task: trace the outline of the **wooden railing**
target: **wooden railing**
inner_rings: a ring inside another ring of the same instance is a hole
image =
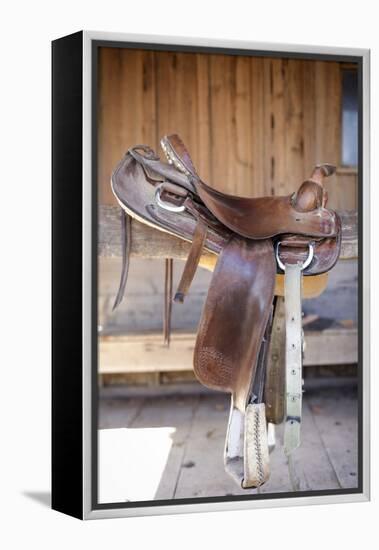
[[[190,248],[190,244],[180,239],[150,227],[132,219],[131,257],[150,258],[161,258],[170,257],[176,259],[186,259]],[[111,206],[100,206],[98,220],[99,231],[98,236],[98,256],[103,257],[120,257],[122,252],[121,247],[120,208]],[[342,243],[340,259],[352,259],[358,257],[358,217],[356,211],[344,211],[339,212],[342,222]],[[204,251],[204,259],[211,254]]]

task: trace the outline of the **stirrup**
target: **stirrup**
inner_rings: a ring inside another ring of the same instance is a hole
[[[226,472],[244,489],[253,488],[257,488],[264,484],[268,479],[270,475],[269,456],[269,449],[267,433],[267,427],[264,403],[254,404],[248,404],[244,413],[235,407],[232,396],[224,453],[224,463]]]

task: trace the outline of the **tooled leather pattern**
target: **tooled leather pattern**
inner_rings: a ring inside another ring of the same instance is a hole
[[[197,377],[204,385],[226,391],[226,388],[230,388],[231,392],[234,370],[232,364],[228,361],[222,353],[218,352],[215,348],[209,347],[202,347],[198,353],[197,360],[195,367],[195,373]],[[211,364],[215,365],[213,369],[209,368]]]

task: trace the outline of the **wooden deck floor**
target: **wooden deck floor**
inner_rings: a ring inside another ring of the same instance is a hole
[[[229,396],[221,394],[201,394],[154,397],[106,397],[101,399],[99,426],[99,502],[106,502],[219,496],[245,494],[256,494],[255,490],[241,490],[226,474],[223,467],[223,448],[229,408]],[[304,395],[302,434],[302,444],[295,454],[296,470],[302,490],[353,488],[357,486],[357,393],[354,387],[310,389]],[[277,446],[271,455],[271,476],[269,482],[260,489],[261,493],[276,493],[292,491],[288,475],[287,464],[282,445],[283,430],[281,426],[276,428]]]

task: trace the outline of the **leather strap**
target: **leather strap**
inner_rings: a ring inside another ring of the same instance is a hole
[[[301,298],[302,292],[302,264],[285,264],[285,304],[286,326],[286,414],[284,433],[284,451],[288,461],[288,466],[289,476],[293,491],[300,491],[300,482],[296,472],[293,453],[300,445],[300,435],[302,412],[302,358],[303,350]]]
[[[170,343],[171,331],[172,303],[173,276],[173,258],[166,258],[165,263],[165,275],[164,298],[164,325],[163,329],[164,337],[164,343],[169,347]]]
[[[180,282],[179,283],[174,299],[175,302],[179,303],[183,303],[185,297],[189,289],[197,269],[200,260],[207,235],[207,224],[201,219],[199,219],[196,226],[189,254],[187,258]]]
[[[286,415],[284,437],[284,452],[288,457],[300,444],[300,435],[302,400],[302,331],[301,294],[302,264],[287,264],[285,267],[285,305],[286,327]]]
[[[122,301],[125,293],[125,289],[128,275],[129,267],[129,261],[131,245],[131,217],[121,208],[121,235],[122,257],[122,268],[120,280],[119,287],[112,310],[113,312]]]

